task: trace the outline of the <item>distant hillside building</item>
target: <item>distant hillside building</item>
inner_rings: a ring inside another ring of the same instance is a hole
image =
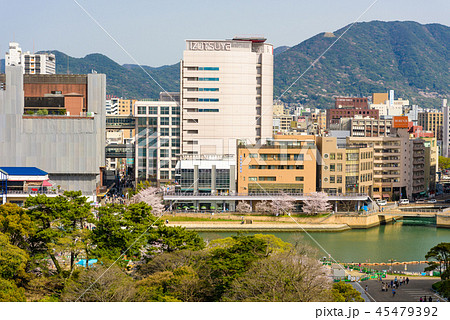
[[[334,124],[338,124],[341,118],[352,118],[358,115],[361,117],[367,117],[377,119],[379,119],[379,111],[369,109],[368,104],[367,98],[343,97],[336,97],[335,100],[335,109],[329,109],[326,111],[327,119],[327,128]]]
[[[37,53],[33,54],[28,51],[24,53],[17,42],[9,42],[9,51],[5,55],[5,66],[22,66],[24,74],[56,74],[56,59],[54,54],[46,53]]]

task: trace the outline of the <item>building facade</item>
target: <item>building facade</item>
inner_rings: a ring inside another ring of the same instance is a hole
[[[137,180],[148,180],[160,183],[164,183],[175,179],[175,170],[177,162],[181,153],[181,122],[180,107],[178,103],[173,101],[159,101],[143,100],[135,102],[136,131],[135,154],[136,163],[135,170],[135,176]]]
[[[261,143],[272,136],[273,80],[273,46],[265,43],[265,38],[236,38],[232,40],[211,41],[197,40],[188,40],[181,64],[181,94],[182,116],[182,148],[183,154],[196,154],[200,155],[209,154],[236,155],[236,140],[245,138],[251,143]]]
[[[86,105],[88,114],[75,116],[61,115],[53,115],[41,116],[24,114],[24,93],[25,89],[24,78],[34,76],[30,75],[23,75],[22,66],[7,66],[5,79],[6,83],[5,90],[0,90],[0,166],[17,167],[38,167],[49,173],[49,178],[64,190],[80,190],[86,195],[91,195],[96,189],[99,178],[100,167],[105,165],[105,114],[106,76],[101,74],[92,74],[82,77],[86,83],[87,98]],[[45,75],[45,79],[52,83],[49,78],[54,77],[58,79],[59,75]],[[34,77],[44,77],[44,75],[38,75]],[[48,85],[44,81],[43,86]]]
[[[238,193],[243,194],[266,193],[277,193],[281,192],[290,193],[310,193],[316,191],[316,158],[317,152],[314,136],[275,136],[268,144],[260,146],[240,144],[238,147],[238,157],[237,161],[238,169]]]
[[[433,132],[434,136],[438,140],[442,140],[443,132],[443,112],[419,112],[418,115],[418,125],[422,127],[424,131],[429,131]]]

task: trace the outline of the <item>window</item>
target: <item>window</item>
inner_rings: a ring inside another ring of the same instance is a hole
[[[160,149],[160,156],[161,158],[165,158],[169,157],[169,150],[167,149]]]
[[[160,179],[165,179],[165,180],[169,179],[169,171],[160,171]]]
[[[198,130],[187,130],[187,134],[198,134]]]
[[[338,175],[336,179],[337,184],[338,183],[342,183],[342,176]]]
[[[257,177],[249,177],[248,180],[251,181],[257,181]]]
[[[198,67],[198,70],[213,71],[218,71],[219,69],[219,67]]]
[[[172,125],[180,125],[180,118],[176,117],[172,118]]]
[[[294,179],[297,181],[304,181],[304,177],[302,176],[298,176]]]
[[[207,78],[202,77],[198,78],[198,81],[219,81],[219,78]],[[189,78],[188,79],[189,81]]]
[[[258,154],[256,153],[250,153],[249,156],[251,158],[257,158],[258,156]]]
[[[143,148],[139,148],[138,151],[138,156],[144,156],[145,158],[146,154],[146,149],[145,147]]]
[[[180,128],[172,128],[172,136],[180,136]]]
[[[170,161],[168,160],[161,160],[160,163],[160,168],[169,168],[169,165]]]
[[[343,159],[342,154],[343,153],[337,153],[337,160],[342,160]]]
[[[335,181],[335,176],[330,176],[330,183],[333,183],[334,185]]]
[[[167,125],[171,124],[169,122],[169,117],[161,117],[160,120],[160,125]]]
[[[198,119],[187,119],[187,123],[198,123]]]
[[[339,163],[337,164],[336,165],[336,171],[338,172],[342,172],[342,165],[343,164]]]
[[[160,136],[168,136],[170,135],[169,130],[169,128],[160,128]]]
[[[203,91],[214,92],[218,92],[219,90],[219,88],[198,88],[198,91]]]
[[[258,166],[256,165],[249,165],[249,169],[258,169]]]
[[[149,114],[157,114],[158,112],[158,107],[149,107]]]
[[[160,146],[163,147],[169,147],[170,140],[167,138],[161,138],[160,141]]]
[[[138,118],[138,126],[146,126],[146,118],[144,117],[140,118]]]
[[[261,176],[257,179],[260,181],[276,181],[276,177],[261,177]]]
[[[179,115],[180,113],[180,107],[178,106],[174,107],[172,107],[172,114],[175,115]]]
[[[178,149],[172,149],[171,151],[171,155],[172,157],[176,157],[180,154],[180,150]]]
[[[295,168],[296,166],[296,170],[303,170],[304,169],[304,165],[296,165]]]
[[[138,114],[146,114],[146,106],[138,106]]]
[[[330,153],[330,160],[335,160],[335,153]]]
[[[168,115],[170,110],[170,107],[161,107],[161,114]]]
[[[219,109],[198,109],[198,112],[219,112]]]
[[[335,164],[330,164],[330,172],[335,172]]]
[[[180,139],[172,139],[172,147],[179,147],[180,145]]]
[[[201,102],[219,102],[219,99],[217,98],[199,98],[198,101]]]

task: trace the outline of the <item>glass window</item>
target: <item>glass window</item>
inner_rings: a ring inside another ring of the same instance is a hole
[[[146,114],[146,106],[138,106],[138,114]]]
[[[296,177],[296,181],[304,181],[304,177],[302,176],[298,176],[300,177]]]
[[[165,114],[165,115],[169,114],[170,108],[171,107],[161,107],[161,114]]]
[[[145,158],[146,154],[146,148],[144,147],[142,148],[138,148],[138,156],[144,156]]]
[[[175,115],[179,115],[180,113],[180,107],[178,106],[174,107],[172,107],[172,114]]]
[[[180,150],[178,149],[172,149],[171,151],[171,155],[172,157],[176,157],[180,154]]]
[[[145,120],[148,120],[144,117],[139,117],[138,120],[138,126],[145,126],[147,125],[147,121]]]
[[[219,81],[219,78],[212,78],[200,77],[199,76],[198,81]]]
[[[172,128],[172,136],[180,136],[180,128]]]
[[[342,154],[343,153],[337,153],[337,160],[342,160],[343,159]]]
[[[168,160],[161,160],[160,163],[160,168],[169,168],[169,165],[170,161]]]
[[[172,125],[180,125],[180,118],[178,117],[173,117],[172,120]]]
[[[219,102],[219,99],[217,98],[199,98],[198,101],[201,102]]]
[[[249,177],[248,180],[251,181],[257,181],[257,177]]]
[[[163,147],[169,147],[170,140],[167,138],[161,138],[160,141],[160,146]]]
[[[304,165],[296,165],[296,169],[299,170],[303,170],[304,169]]]
[[[337,164],[336,165],[336,171],[338,172],[342,172],[342,165],[343,164],[339,163]]]
[[[336,181],[338,183],[342,183],[342,176],[338,175]]]
[[[335,172],[335,164],[330,164],[330,172]]]
[[[251,158],[257,158],[258,156],[258,154],[256,153],[250,153],[249,156]]]
[[[169,171],[160,171],[160,179],[165,179],[165,180],[169,179]]]
[[[169,157],[169,150],[167,149],[160,149],[160,156],[161,158],[165,158]]]
[[[160,125],[167,125],[171,124],[169,122],[169,117],[161,117],[160,120]]]
[[[172,147],[179,147],[180,145],[180,139],[172,139]]]
[[[158,107],[149,107],[149,114],[157,114],[158,112]]]
[[[330,183],[335,183],[335,176],[330,176]]]
[[[335,153],[330,153],[330,160],[335,160]]]
[[[294,160],[299,161],[304,161],[304,154],[295,154],[294,156]]]
[[[198,70],[213,71],[218,71],[219,69],[219,67],[199,67]]]
[[[169,128],[160,128],[160,136],[167,136],[171,135],[169,133]]]
[[[219,91],[219,88],[198,88],[198,91],[202,91],[215,92]]]

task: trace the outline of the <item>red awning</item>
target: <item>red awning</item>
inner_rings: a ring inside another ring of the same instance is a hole
[[[43,187],[50,187],[53,185],[47,181],[44,181],[43,183]]]
[[[383,194],[383,198],[388,198],[391,196],[388,194]]]
[[[374,195],[373,198],[381,198],[381,196],[379,195]]]

